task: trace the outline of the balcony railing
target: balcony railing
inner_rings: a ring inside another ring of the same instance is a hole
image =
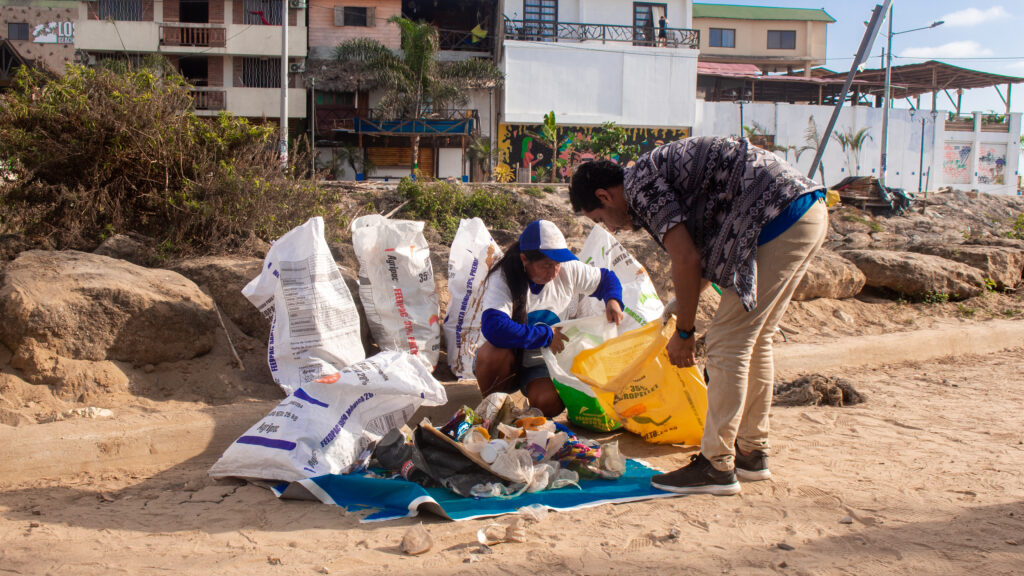
[[[194,110],[209,110],[216,111],[225,110],[226,102],[226,90],[209,90],[208,89],[192,89],[193,103]]]
[[[386,135],[411,135],[416,134],[434,136],[472,135],[479,130],[479,112],[474,109],[460,109],[440,110],[428,113],[419,118],[393,118],[386,115],[379,109],[371,109],[368,117],[356,117],[355,122],[355,128],[356,132],[375,133]]]
[[[166,46],[201,47],[226,47],[226,28],[222,26],[208,27],[203,25],[193,26],[176,24],[172,25],[162,24],[160,28],[161,32],[160,39],[161,45]]]
[[[492,38],[487,36],[475,42],[471,31],[465,30],[438,29],[440,49],[450,51],[490,52],[492,47]]]
[[[658,27],[552,22],[504,19],[506,39],[517,40],[559,42],[626,42],[640,46],[660,46],[676,48],[699,48],[700,40],[699,30],[675,28],[666,28],[666,40],[663,44],[658,41]]]
[[[316,105],[315,109],[316,113],[315,118],[317,135],[320,137],[327,137],[334,131],[346,131],[350,132],[354,130],[355,122],[357,115],[357,110],[353,107],[342,107],[327,105]]]

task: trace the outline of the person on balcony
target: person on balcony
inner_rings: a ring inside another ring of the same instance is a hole
[[[541,349],[548,347],[556,354],[562,350],[567,337],[552,326],[566,318],[570,303],[580,294],[603,300],[608,321],[619,324],[623,317],[621,284],[613,271],[580,263],[569,250],[562,234],[553,222],[539,219],[527,225],[516,243],[509,247],[500,261],[490,270],[483,289],[481,331],[486,340],[477,351],[474,370],[482,396],[496,392],[523,392],[531,406],[540,409],[546,417],[553,418],[565,410],[542,357]]]
[[[791,298],[827,233],[828,219],[823,188],[768,151],[749,144],[748,139],[696,137],[665,144],[640,157],[632,168],[624,169],[608,160],[581,164],[573,174],[569,196],[574,211],[606,226],[611,231],[644,229],[668,252],[677,305],[677,332],[666,345],[670,361],[678,367],[692,366],[696,363],[695,320],[700,292],[712,281],[723,289],[719,307],[706,333],[708,386],[707,414],[700,450],[686,467],[651,478],[653,487],[678,493],[736,494],[741,490],[736,478],[759,481],[768,478],[769,418],[774,376],[772,340]]]
[[[667,38],[667,32],[668,22],[666,16],[662,14],[659,19],[658,24],[658,45],[662,47],[666,47],[668,42]]]

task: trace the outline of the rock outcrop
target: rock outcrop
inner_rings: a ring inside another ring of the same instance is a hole
[[[843,257],[853,262],[864,274],[868,286],[887,289],[913,297],[920,298],[932,295],[945,294],[952,300],[962,299],[978,295],[985,289],[985,277],[981,271],[965,264],[936,256],[911,252],[876,250],[851,250],[838,253]]]
[[[865,276],[855,264],[830,250],[822,249],[815,254],[804,277],[794,293],[793,299],[799,301],[819,298],[842,299],[854,297],[862,290],[866,282]]]

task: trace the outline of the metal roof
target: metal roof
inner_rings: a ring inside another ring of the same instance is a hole
[[[921,63],[891,67],[891,84],[893,98],[905,98],[943,90],[983,88],[1006,84],[1024,83],[1024,78],[1007,76],[963,68],[937,61],[932,60]],[[855,83],[884,86],[885,68],[863,70],[856,75]],[[833,73],[832,78],[846,78],[847,72]]]
[[[702,4],[694,3],[692,7],[692,18],[714,18],[748,20],[772,20],[821,21],[829,23],[837,22],[823,9],[810,9],[746,6],[722,4]]]

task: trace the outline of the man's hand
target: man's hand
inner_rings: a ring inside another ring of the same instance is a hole
[[[606,304],[606,317],[609,322],[618,325],[620,324],[623,318],[623,313],[620,305],[618,301],[613,299],[608,301]]]
[[[674,366],[681,367],[687,367],[695,365],[696,361],[696,336],[694,335],[686,339],[682,339],[678,334],[674,334],[667,345],[667,351],[671,362]]]
[[[554,354],[559,354],[564,348],[564,343],[569,340],[568,336],[562,333],[560,327],[553,328],[553,335],[549,347]]]

